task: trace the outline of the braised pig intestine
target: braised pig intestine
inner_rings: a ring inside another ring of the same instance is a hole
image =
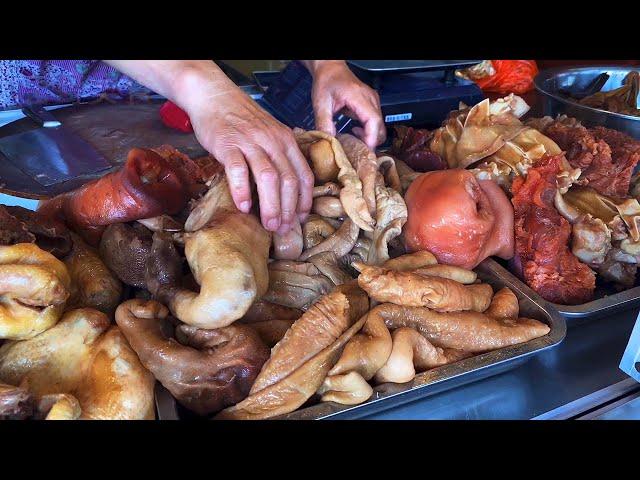
[[[296,409],[311,397],[320,387],[327,373],[336,362],[343,347],[363,325],[365,320],[363,316],[369,306],[366,294],[352,282],[336,288],[333,292],[323,297],[299,319],[291,327],[280,342],[274,347],[270,358],[265,364],[252,387],[249,397],[234,406],[222,411],[216,418],[223,419],[264,419],[287,413]]]
[[[530,108],[521,98],[513,94],[494,101],[487,99],[470,108],[465,107],[458,111],[451,112],[448,118],[443,122],[443,126],[434,132],[430,145],[431,150],[445,159],[450,168],[467,168],[483,160],[483,164],[476,173],[484,172],[494,180],[500,176],[498,183],[505,186],[510,184],[514,177],[524,175],[532,164],[546,154],[554,155],[560,153],[560,148],[549,138],[538,131],[523,124],[519,119]]]

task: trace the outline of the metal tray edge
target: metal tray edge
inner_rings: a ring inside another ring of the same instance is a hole
[[[598,318],[607,314],[636,306],[640,306],[640,285],[626,290],[578,305],[566,305],[544,301],[547,303],[564,317],[569,319],[588,318]],[[490,261],[493,269],[509,279],[513,283],[517,282],[522,286],[532,291],[529,287],[506,268],[491,258],[484,261]]]

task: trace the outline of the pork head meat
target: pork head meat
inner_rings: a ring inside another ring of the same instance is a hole
[[[489,256],[495,255],[508,260],[514,255],[514,215],[511,203],[498,185],[490,180],[477,180],[471,172],[461,169],[450,169],[425,173],[416,179],[406,192],[405,199],[408,210],[408,219],[404,229],[404,237],[407,250],[412,252],[427,250],[435,255],[439,263],[454,265],[469,269],[473,268]]]

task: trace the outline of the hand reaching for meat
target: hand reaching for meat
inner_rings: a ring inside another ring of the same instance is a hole
[[[219,80],[225,83],[223,94],[215,93],[215,109],[207,102],[195,102],[187,108],[196,136],[203,147],[224,165],[233,199],[238,209],[244,213],[249,213],[252,200],[249,172],[255,179],[259,196],[261,220],[265,229],[284,234],[290,229],[297,217],[301,220],[310,212],[312,196],[313,175],[306,161],[297,146],[291,130],[270,115],[227,78]],[[194,83],[194,89],[206,94],[214,80],[202,79]]]
[[[0,246],[0,339],[25,339],[33,337],[56,324],[64,309],[69,296],[71,280],[66,265],[49,253],[30,243],[22,243],[10,246]]]
[[[344,109],[349,116],[360,121],[364,128],[356,127],[353,132],[360,138],[372,149],[385,141],[386,131],[383,123],[379,97],[376,91],[372,89],[358,79],[349,69],[344,61],[338,60],[316,60],[304,62],[313,77],[312,100],[315,114],[316,128],[331,135],[335,135],[335,126],[333,122],[333,115]]]

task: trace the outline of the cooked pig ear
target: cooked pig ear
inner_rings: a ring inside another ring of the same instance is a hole
[[[385,184],[389,187],[402,194],[402,185],[396,164],[396,161],[393,157],[385,155],[377,158],[378,167],[379,171],[383,174]]]
[[[640,239],[640,204],[637,199],[633,198],[627,199],[623,201],[617,201],[612,198],[603,195],[588,187],[574,187],[567,192],[563,197],[564,202],[573,208],[572,212],[579,211],[583,213],[590,214],[608,224],[618,215],[622,218],[627,228],[632,239],[636,242]],[[561,202],[560,207],[565,207]]]

